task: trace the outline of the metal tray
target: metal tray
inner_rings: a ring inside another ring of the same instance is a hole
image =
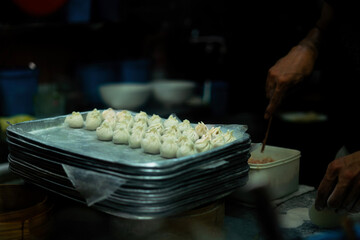
[[[176,185],[180,183],[183,183],[190,179],[213,174],[220,174],[222,169],[248,169],[248,165],[246,161],[250,157],[249,153],[243,156],[239,154],[234,154],[232,155],[228,155],[220,159],[210,161],[206,164],[197,166],[193,168],[182,169],[183,171],[160,176],[129,175],[114,173],[110,171],[103,171],[93,170],[92,173],[98,172],[102,174],[112,175],[120,179],[124,180],[123,187],[133,187],[145,189],[162,188]],[[41,157],[32,154],[28,154],[25,150],[20,150],[18,151],[12,150],[10,154],[12,158],[26,162],[27,164],[43,168],[50,172],[52,172],[56,175],[61,175],[68,177],[64,171],[62,165],[54,163],[49,164],[47,160]],[[87,169],[81,169],[80,174],[87,174]]]
[[[214,160],[218,161],[227,156],[236,154],[245,155],[249,152],[251,145],[250,141],[240,145],[234,145],[226,151],[221,151],[214,155],[207,155],[206,157],[200,158],[195,161],[180,162],[177,164],[167,168],[129,168],[125,166],[121,166],[112,164],[111,163],[105,164],[101,162],[94,162],[86,158],[81,158],[65,153],[63,153],[40,146],[34,143],[28,142],[22,138],[12,137],[14,136],[8,136],[7,141],[11,150],[14,149],[14,151],[27,153],[30,155],[32,154],[42,158],[47,161],[74,166],[81,167],[85,169],[100,171],[102,170],[111,171],[115,174],[135,175],[139,175],[143,178],[149,176],[154,176],[151,178],[156,178],[156,176],[161,176],[173,174],[180,174],[181,171],[201,165],[206,164],[211,164]]]
[[[229,194],[236,188],[244,185],[247,180],[247,171],[241,171],[237,175],[229,176],[225,179],[219,179],[216,184],[201,188],[194,189],[187,194],[179,192],[179,196],[175,194],[167,199],[164,199],[168,201],[161,202],[151,201],[151,198],[146,199],[141,197],[138,202],[130,204],[117,194],[115,193],[107,199],[95,204],[94,207],[100,210],[117,216],[135,219],[150,219],[169,216],[182,212],[212,201],[217,200]],[[75,201],[86,204],[86,202],[76,190],[55,181],[50,180],[48,176],[42,177],[40,173],[44,170],[35,169],[31,170],[31,166],[27,167],[9,157],[9,168],[15,173],[23,177],[28,181],[40,187]]]
[[[7,135],[15,137],[22,138],[29,143],[32,142],[42,146],[74,156],[89,159],[100,162],[103,164],[114,163],[123,166],[147,168],[153,169],[170,167],[186,161],[194,161],[225,151],[233,146],[245,143],[250,140],[250,136],[246,132],[246,126],[242,125],[216,125],[221,127],[222,132],[232,129],[234,136],[238,139],[230,143],[208,151],[180,158],[165,159],[158,155],[152,155],[144,153],[141,149],[133,149],[126,145],[118,145],[114,144],[110,141],[101,141],[97,140],[95,131],[90,131],[83,129],[72,129],[66,126],[64,122],[66,115],[52,118],[47,118],[19,123],[12,125],[7,128]],[[88,112],[82,112],[84,118]],[[215,125],[208,124],[209,128]]]
[[[83,129],[71,129],[64,125],[65,116],[43,119],[25,122],[12,125],[7,128],[7,139],[9,146],[9,167],[11,171],[22,177],[27,181],[60,195],[88,205],[113,215],[136,219],[149,219],[173,215],[222,198],[247,182],[249,167],[247,161],[250,155],[251,143],[250,135],[246,133],[246,125],[219,125],[222,131],[232,130],[237,140],[233,142],[206,152],[194,154],[186,157],[170,159],[165,159],[158,155],[151,155],[143,153],[141,149],[132,149],[126,145],[116,145],[111,142],[98,141],[96,137],[96,132]],[[90,191],[84,192],[82,186],[91,186]],[[84,117],[89,112],[82,112]],[[215,126],[208,123],[208,127]]]
[[[121,189],[113,194],[109,199],[116,199],[117,204],[122,204],[135,207],[144,206],[155,206],[171,204],[182,199],[193,197],[194,193],[210,194],[215,191],[221,190],[224,182],[225,183],[233,181],[235,182],[246,175],[247,169],[240,170],[236,169],[237,170],[227,171],[229,174],[224,175],[212,176],[211,179],[206,178],[200,179],[203,181],[198,181],[195,179],[186,186],[179,185],[175,189],[171,188],[164,188],[161,194],[157,193],[155,194],[150,192],[146,195],[140,194],[137,192],[131,197],[125,196],[121,193]],[[9,161],[12,165],[26,173],[35,175],[38,178],[42,179],[42,181],[49,181],[57,185],[63,186],[71,188],[58,180],[47,175],[46,170],[40,168],[28,166],[15,158],[10,157]]]
[[[147,180],[129,181],[121,185],[115,193],[124,197],[125,198],[134,198],[143,197],[162,198],[167,197],[173,194],[182,193],[186,192],[186,190],[194,188],[199,185],[203,186],[215,183],[223,178],[235,175],[239,172],[248,171],[250,166],[242,164],[239,160],[233,164],[224,164],[214,169],[206,169],[194,171],[176,178],[170,179],[165,179],[165,181],[158,181],[152,182]],[[55,172],[62,172],[57,169],[54,173],[54,167],[50,168],[46,165],[38,164],[34,164],[33,158],[25,158],[21,155],[17,156],[13,154],[10,154],[11,161],[19,164],[33,172],[37,172],[42,176],[56,182],[60,182],[62,184],[67,183],[66,185],[71,186],[71,183],[64,172],[61,174]],[[58,168],[60,169],[63,167],[59,165]]]

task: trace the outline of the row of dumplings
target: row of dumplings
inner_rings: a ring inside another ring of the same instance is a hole
[[[111,141],[115,144],[125,144],[132,148],[142,148],[145,153],[152,154],[159,154],[164,158],[172,158],[185,156],[200,152],[206,151],[236,140],[232,131],[222,132],[219,127],[209,129],[202,121],[193,127],[187,119],[180,121],[171,114],[166,120],[155,114],[150,116],[145,112],[141,111],[133,116],[129,111],[125,110],[117,112],[111,108],[101,111],[95,109],[87,113],[85,121],[79,112],[74,112],[66,117],[65,124],[72,128],[84,128],[90,131],[96,131],[97,139],[103,141]]]

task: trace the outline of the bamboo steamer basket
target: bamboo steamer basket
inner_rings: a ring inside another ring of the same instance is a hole
[[[50,220],[52,215],[53,205],[49,200],[47,195],[39,190],[28,185],[18,185],[6,184],[4,185],[0,185],[0,239],[5,240],[15,239],[34,240],[40,240],[45,239],[49,236],[51,227],[51,222]]]

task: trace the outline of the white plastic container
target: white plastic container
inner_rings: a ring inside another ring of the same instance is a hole
[[[301,152],[297,150],[266,145],[263,153],[260,152],[261,148],[260,147],[251,152],[251,158],[257,159],[272,158],[274,161],[268,163],[256,164],[249,163],[250,168],[249,173],[249,179],[246,185],[240,188],[233,193],[231,196],[246,203],[252,203],[251,199],[246,192],[246,187],[253,185],[260,179],[265,182],[270,196],[270,200],[278,199],[297,191],[299,187],[299,172]]]

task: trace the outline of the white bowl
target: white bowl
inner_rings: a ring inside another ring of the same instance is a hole
[[[196,85],[196,83],[191,81],[183,80],[160,80],[162,81],[154,82],[153,85],[155,99],[161,102],[165,105],[179,105],[184,103],[188,100],[193,96]]]
[[[99,91],[100,91],[100,95],[104,103],[110,107],[116,109],[124,109],[133,110],[137,109],[147,102],[152,92],[152,88],[151,84],[143,83],[110,83],[112,84],[107,84],[100,86]]]

